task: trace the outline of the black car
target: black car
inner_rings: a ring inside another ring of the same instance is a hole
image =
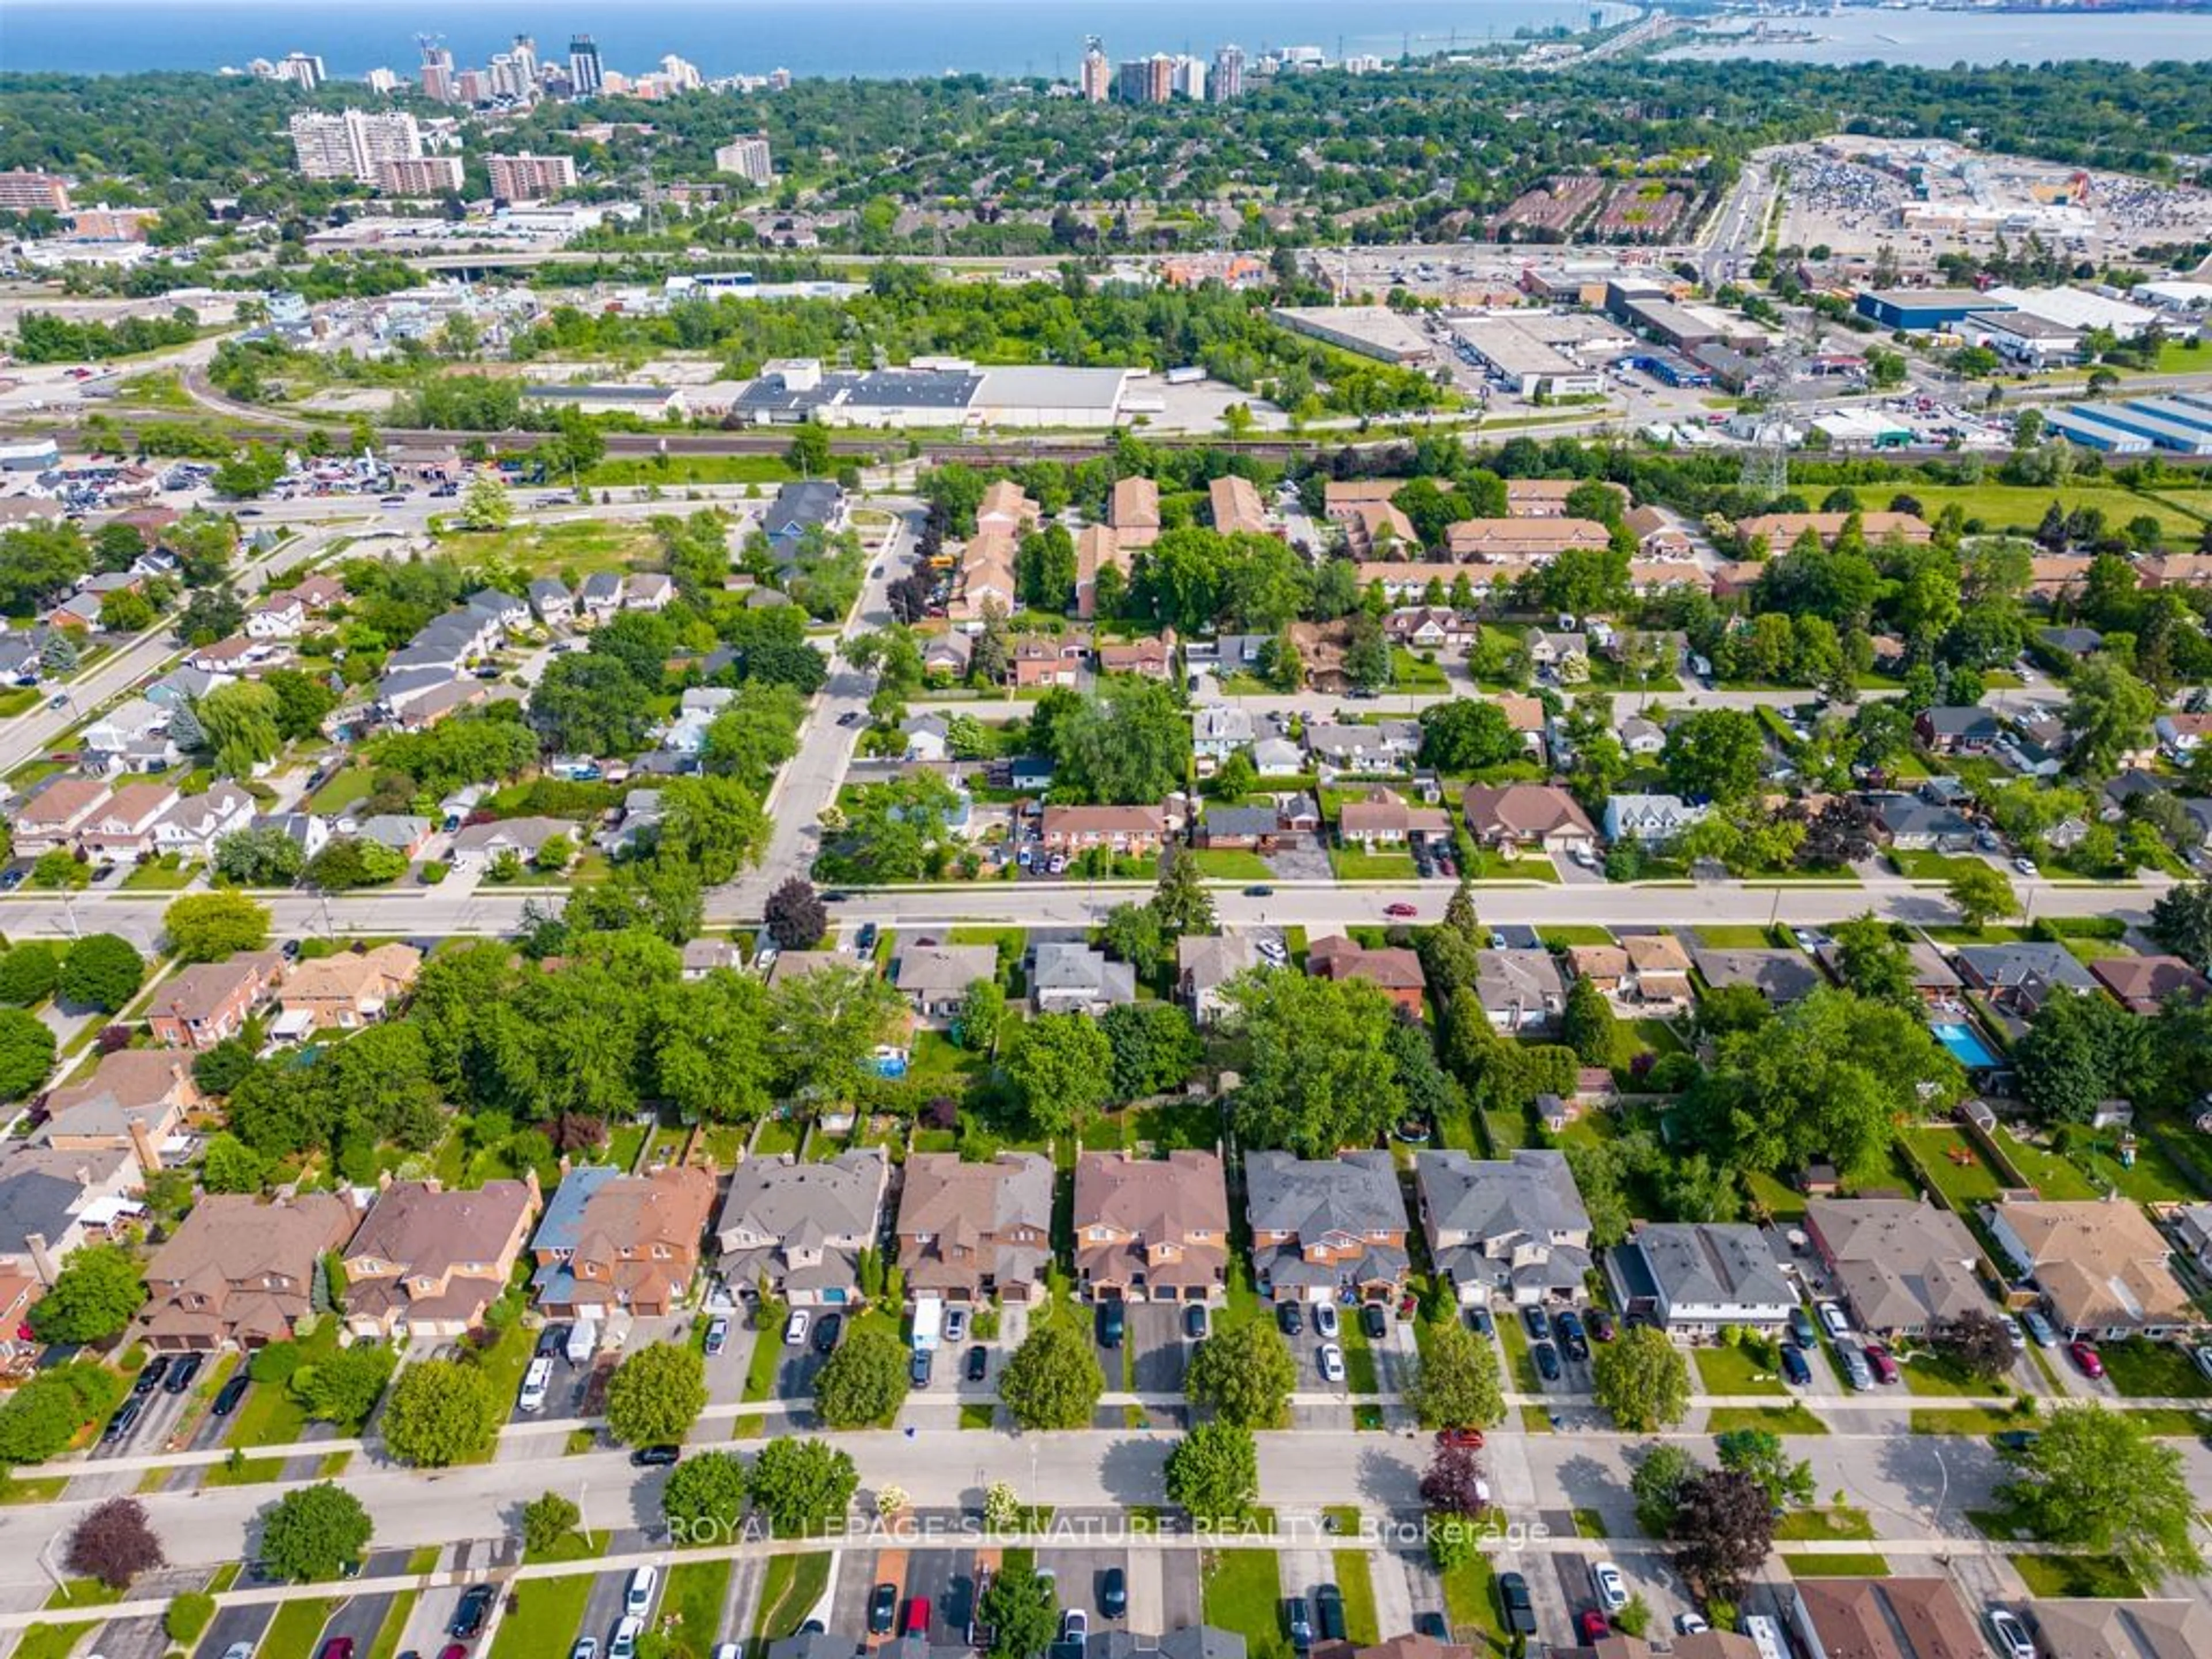
[[[1364,1334],[1370,1340],[1378,1341],[1385,1339],[1389,1330],[1389,1314],[1381,1304],[1370,1301],[1363,1305],[1360,1314],[1361,1327]]]
[[[1550,1322],[1544,1310],[1540,1307],[1530,1306],[1523,1310],[1522,1316],[1525,1328],[1530,1339],[1536,1341],[1547,1340],[1551,1334]]]
[[[842,1316],[834,1311],[821,1315],[815,1325],[812,1340],[815,1349],[819,1354],[829,1355],[836,1349],[842,1333]]]
[[[564,1350],[569,1334],[569,1328],[566,1325],[556,1324],[546,1326],[539,1334],[534,1352],[538,1357],[552,1357],[559,1354]]]
[[[886,1583],[878,1584],[872,1594],[867,1614],[867,1627],[870,1634],[886,1635],[892,1631],[897,1601],[897,1587]]]
[[[1493,1334],[1494,1324],[1492,1317],[1487,1310],[1481,1307],[1471,1307],[1467,1313],[1467,1322],[1470,1328],[1479,1334],[1487,1337]]]
[[[1561,1372],[1560,1362],[1557,1352],[1549,1341],[1535,1343],[1530,1352],[1540,1376],[1546,1382],[1558,1380]]]
[[[1106,1570],[1100,1581],[1097,1599],[1097,1610],[1103,1619],[1119,1619],[1126,1614],[1127,1601],[1126,1576],[1123,1568],[1113,1567]]]
[[[1294,1653],[1303,1655],[1309,1652],[1312,1646],[1314,1638],[1313,1628],[1306,1600],[1304,1596],[1287,1598],[1285,1605],[1285,1620]]]
[[[1279,1328],[1285,1335],[1294,1337],[1302,1334],[1304,1322],[1301,1305],[1294,1302],[1287,1302],[1279,1304],[1277,1313]]]
[[[213,1415],[222,1418],[229,1415],[241,1401],[250,1385],[250,1377],[241,1370],[228,1380],[216,1395],[210,1408]]]
[[[1314,1595],[1318,1625],[1322,1640],[1340,1641],[1346,1639],[1346,1627],[1343,1599],[1340,1588],[1333,1583],[1325,1583],[1316,1588]]]
[[[915,1387],[927,1387],[931,1381],[933,1360],[933,1350],[916,1349],[912,1352],[909,1364],[910,1382]]]
[[[448,1636],[470,1641],[481,1633],[493,1602],[494,1590],[489,1584],[478,1584],[471,1587],[465,1592],[448,1626]]]
[[[1516,1572],[1507,1572],[1499,1576],[1498,1582],[1502,1607],[1509,1632],[1522,1636],[1533,1636],[1537,1629],[1529,1589],[1523,1576]]]
[[[189,1389],[202,1367],[203,1357],[195,1353],[179,1356],[170,1367],[163,1383],[164,1392],[173,1395],[182,1395]]]
[[[134,1395],[125,1401],[109,1420],[100,1437],[103,1442],[112,1442],[119,1439],[128,1433],[142,1414],[143,1407],[143,1397]]]
[[[872,922],[865,922],[858,928],[855,937],[856,952],[861,955],[866,955],[874,950],[878,936],[878,926]]]
[[[142,1367],[133,1382],[131,1393],[134,1397],[149,1395],[168,1373],[170,1360],[167,1355],[160,1355],[149,1359]]]
[[[1553,1322],[1559,1342],[1568,1359],[1578,1363],[1587,1360],[1589,1351],[1580,1319],[1572,1311],[1562,1311]]]
[[[972,1382],[984,1381],[988,1372],[988,1351],[983,1345],[978,1344],[971,1346],[966,1354],[964,1369],[967,1380]]]
[[[1426,1611],[1416,1614],[1413,1620],[1415,1632],[1439,1642],[1449,1643],[1450,1639],[1449,1626],[1443,1614],[1434,1611]]]
[[[1183,1319],[1184,1334],[1187,1339],[1195,1340],[1206,1339],[1208,1332],[1208,1315],[1204,1304],[1194,1304],[1187,1306]]]
[[[656,1444],[640,1447],[633,1451],[630,1461],[635,1468],[672,1467],[680,1460],[680,1448],[673,1444]]]
[[[1102,1346],[1109,1349],[1118,1348],[1123,1340],[1126,1328],[1126,1314],[1122,1303],[1116,1297],[1100,1302],[1097,1322],[1098,1343]]]
[[[1255,884],[1246,887],[1243,890],[1243,896],[1248,897],[1262,898],[1273,896],[1274,890],[1272,886],[1262,884]]]

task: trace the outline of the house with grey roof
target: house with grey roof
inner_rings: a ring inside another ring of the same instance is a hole
[[[1032,948],[1028,979],[1030,1000],[1038,1013],[1081,1012],[1099,1018],[1110,1007],[1135,1001],[1135,975],[1133,964],[1109,961],[1101,951],[1086,945],[1071,942],[1040,943]]]
[[[1700,946],[1692,951],[1692,963],[1708,987],[1715,988],[1736,985],[1749,986],[1778,1005],[1792,1003],[1808,995],[1823,982],[1821,974],[1810,959],[1796,951],[1765,948],[1714,949]]]
[[[1415,1156],[1415,1182],[1419,1216],[1435,1267],[1450,1278],[1459,1301],[1475,1305],[1497,1300],[1519,1306],[1586,1300],[1592,1224],[1564,1153],[1555,1150],[1523,1148],[1504,1160],[1478,1160],[1458,1150],[1424,1151]]]
[[[877,1244],[889,1182],[889,1161],[880,1147],[848,1151],[826,1162],[801,1161],[790,1155],[747,1158],[737,1165],[714,1231],[721,1255],[719,1272],[733,1291],[750,1291],[765,1282],[769,1294],[793,1307],[844,1307],[860,1303],[859,1253]]]
[[[1989,1313],[1989,1299],[1975,1271],[1983,1254],[1959,1216],[1923,1200],[1811,1198],[1807,1203],[1804,1228],[1861,1328],[1882,1337],[1919,1336],[1970,1312]]]
[[[1218,1019],[1225,1006],[1222,990],[1233,979],[1259,968],[1262,962],[1256,935],[1243,930],[1216,935],[1182,935],[1177,940],[1178,988],[1182,998],[1198,1025],[1209,1026]]]
[[[2092,994],[2099,989],[2098,982],[2085,965],[2062,944],[2031,941],[1960,946],[1953,957],[1964,985],[1983,993],[1999,1012],[2021,1018],[2030,1018],[2048,1001],[2059,994]]]
[[[1274,736],[1258,739],[1252,746],[1251,756],[1255,769],[1261,776],[1291,776],[1301,774],[1306,769],[1305,752],[1298,744],[1285,738]]]
[[[556,578],[545,577],[530,581],[527,591],[530,607],[540,622],[549,625],[572,621],[576,612],[576,598],[565,583]]]
[[[1476,996],[1493,1027],[1510,1032],[1547,1029],[1563,1015],[1566,987],[1557,959],[1545,948],[1482,949],[1477,951]]]
[[[586,576],[577,593],[577,609],[580,621],[595,626],[610,619],[620,611],[625,583],[620,573],[601,571]]]
[[[1796,1287],[1783,1269],[1764,1232],[1749,1224],[1650,1224],[1640,1227],[1629,1241],[1605,1253],[1616,1304],[1626,1315],[1647,1316],[1673,1334],[1709,1334],[1729,1324],[1778,1330],[1799,1301]]]
[[[1932,802],[1911,794],[1886,793],[1867,797],[1867,804],[1893,849],[1899,851],[1963,852],[1972,848],[1978,826],[1954,807]]]
[[[1395,1299],[1411,1264],[1407,1245],[1408,1223],[1393,1159],[1387,1151],[1366,1150],[1343,1152],[1334,1158],[1307,1160],[1280,1151],[1253,1152],[1246,1158],[1246,1198],[1259,1290],[1275,1302],[1322,1303],[1346,1297],[1377,1300]]]
[[[894,986],[906,997],[918,1020],[936,1026],[948,1025],[957,1018],[967,994],[975,984],[995,980],[998,952],[991,945],[935,945],[902,942],[893,975]]]
[[[1649,847],[1662,848],[1668,845],[1686,830],[1707,817],[1711,808],[1705,804],[1692,805],[1673,794],[1618,793],[1607,798],[1600,824],[1607,842],[1637,841]]]
[[[1090,1638],[1085,1646],[1085,1659],[1246,1659],[1247,1641],[1240,1633],[1210,1626],[1200,1625],[1182,1627],[1157,1637],[1124,1630],[1109,1630]]]

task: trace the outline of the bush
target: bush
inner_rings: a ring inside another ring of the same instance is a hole
[[[420,867],[419,878],[422,885],[435,885],[443,882],[450,872],[450,866],[446,862],[436,860],[427,861]]]

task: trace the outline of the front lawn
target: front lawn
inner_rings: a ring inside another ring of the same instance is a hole
[[[673,1651],[707,1654],[720,1639],[722,1610],[727,1597],[732,1561],[723,1560],[687,1563],[675,1567],[668,1573],[666,1589],[660,1611],[664,1619],[672,1615],[677,1626]]]
[[[1279,1619],[1280,1584],[1277,1553],[1273,1550],[1238,1548],[1211,1551],[1204,1557],[1202,1610],[1205,1623],[1239,1633],[1252,1651],[1274,1652],[1286,1645]]]
[[[1380,1640],[1378,1617],[1367,1551],[1361,1549],[1334,1552],[1334,1566],[1337,1583],[1342,1594],[1346,1638],[1356,1646],[1370,1646]]]
[[[2025,1583],[2031,1596],[2044,1598],[2136,1599],[2147,1593],[2120,1561],[2112,1557],[2017,1554],[2006,1558]]]
[[[1793,1576],[1800,1577],[1862,1577],[1881,1578],[1888,1576],[1889,1567],[1884,1557],[1873,1553],[1826,1553],[1817,1554],[1783,1553],[1780,1559]]]
[[[1871,1519],[1863,1510],[1845,1507],[1807,1509],[1785,1515],[1776,1524],[1773,1536],[1779,1541],[1872,1541],[1876,1534]]]
[[[1236,848],[1199,848],[1191,853],[1200,875],[1215,879],[1266,883],[1273,874],[1264,858],[1255,851]]]
[[[1504,1652],[1510,1644],[1504,1627],[1492,1567],[1487,1559],[1480,1557],[1462,1566],[1455,1567],[1441,1575],[1447,1615],[1455,1639],[1466,1642],[1471,1633],[1480,1639],[1485,1651]]]
[[[501,1621],[489,1659],[541,1659],[567,1652],[583,1623],[589,1601],[593,1575],[582,1573],[572,1576],[517,1581],[509,1590],[515,1605]],[[281,1651],[308,1652],[305,1646],[291,1650],[270,1648],[271,1654]]]
[[[1784,1395],[1788,1392],[1778,1373],[1744,1347],[1717,1346],[1694,1350],[1694,1358],[1704,1393],[1723,1396]]]
[[[2107,1377],[2121,1395],[2137,1398],[2173,1397],[2196,1399],[2212,1397],[2212,1384],[2199,1370],[2187,1351],[2174,1345],[2132,1339],[2099,1346]]]
[[[337,1600],[317,1597],[284,1601],[270,1625],[260,1647],[270,1655],[307,1655],[315,1651],[315,1641],[340,1603]],[[573,1626],[562,1640],[573,1634]]]
[[[1786,1407],[1716,1407],[1709,1414],[1706,1431],[1715,1436],[1737,1430],[1761,1430],[1782,1435],[1826,1435],[1830,1431],[1802,1403],[1793,1402]]]
[[[1988,1397],[2012,1393],[2010,1386],[2001,1379],[1992,1382],[1973,1375],[1948,1357],[1925,1348],[1900,1358],[1899,1370],[1909,1392],[1916,1395],[1945,1397]]]
[[[1328,852],[1332,868],[1338,880],[1409,882],[1417,879],[1417,871],[1410,852],[1396,851],[1367,853],[1351,848],[1332,847]]]
[[[122,884],[124,890],[142,891],[176,891],[188,886],[199,875],[201,867],[198,863],[186,866],[179,854],[168,853],[136,866],[126,875]]]
[[[1983,861],[1971,858],[1953,856],[1929,850],[1906,850],[1892,848],[1885,854],[1898,873],[1911,880],[1948,883],[1961,872],[1981,865]]]
[[[827,1591],[832,1557],[827,1551],[772,1557],[767,1566],[752,1633],[757,1639],[774,1642],[793,1635]]]

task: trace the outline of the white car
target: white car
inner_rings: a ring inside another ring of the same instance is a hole
[[[785,1327],[783,1339],[786,1346],[799,1346],[805,1342],[811,1323],[811,1315],[807,1310],[794,1310],[789,1316]]]
[[[609,1649],[608,1659],[635,1659],[637,1641],[644,1628],[644,1621],[641,1618],[631,1616],[623,1618],[617,1626]]]
[[[1675,1632],[1680,1635],[1690,1635],[1710,1632],[1711,1626],[1702,1616],[1695,1613],[1685,1612],[1676,1614],[1674,1621]]]
[[[656,1567],[647,1565],[636,1569],[631,1573],[626,1587],[623,1607],[626,1619],[641,1619],[651,1612],[658,1583],[658,1572]]]
[[[1319,1370],[1323,1381],[1331,1383],[1341,1383],[1346,1376],[1342,1352],[1335,1343],[1328,1343],[1320,1347],[1318,1359]]]
[[[1589,1571],[1593,1588],[1601,1609],[1608,1614],[1617,1613],[1627,1606],[1629,1596],[1624,1577],[1618,1566],[1607,1560],[1593,1564]]]
[[[947,1308],[943,1322],[943,1340],[949,1344],[957,1344],[964,1339],[967,1328],[967,1313],[963,1308]]]
[[[1325,1339],[1334,1339],[1340,1333],[1340,1320],[1338,1311],[1333,1304],[1322,1303],[1316,1305],[1314,1311],[1314,1324],[1316,1334]]]
[[[2037,1659],[2034,1644],[2016,1617],[2003,1607],[1990,1607],[1986,1615],[1985,1621],[1998,1651],[2005,1659]]]
[[[2013,867],[2017,873],[2026,878],[2033,878],[2039,876],[2039,869],[2035,861],[2024,856],[2014,858]]]
[[[2192,1358],[2200,1372],[2209,1378],[2212,1378],[2212,1346],[2203,1346],[2194,1349]]]
[[[1852,1328],[1848,1319],[1838,1304],[1824,1301],[1816,1304],[1816,1311],[1823,1326],[1832,1338],[1840,1340],[1850,1335]]]
[[[1063,1614],[1061,1632],[1061,1641],[1081,1651],[1087,1639],[1087,1613],[1082,1609],[1070,1609]]]
[[[715,1645],[709,1659],[740,1659],[741,1649],[737,1643],[725,1643]]]

